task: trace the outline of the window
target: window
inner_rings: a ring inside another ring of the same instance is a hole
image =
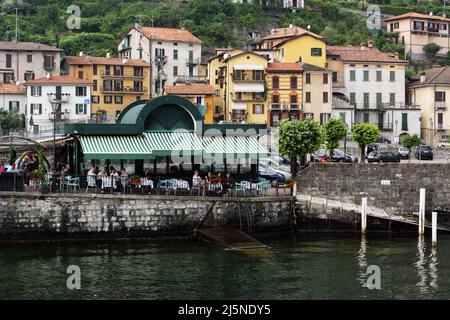
[[[298,98],[297,95],[291,95],[290,97],[290,101],[291,107],[297,107],[298,102]]]
[[[332,75],[332,81],[334,82],[338,82],[338,73],[337,72],[333,72]]]
[[[331,115],[328,113],[321,113],[320,116],[320,125],[325,125],[328,121]]]
[[[93,67],[93,75],[97,75],[98,69],[97,65],[94,64]]]
[[[112,102],[112,96],[104,96],[104,103],[107,104],[111,104]]]
[[[279,95],[272,95],[272,104],[279,105]]]
[[[24,75],[24,80],[26,81],[33,80],[35,79],[35,75],[34,72],[26,72]]]
[[[31,96],[36,97],[38,97],[42,95],[42,87],[40,86],[31,86]]]
[[[311,48],[311,56],[322,56],[322,48]]]
[[[364,113],[363,116],[363,123],[369,123],[369,113]]]
[[[376,99],[377,107],[381,108],[382,106],[382,93],[376,93]]]
[[[306,92],[305,97],[305,102],[307,103],[311,103],[311,92]]]
[[[123,76],[123,66],[114,66],[114,75],[117,76]]]
[[[263,71],[261,70],[257,70],[253,71],[253,80],[260,81],[264,80],[264,78]]]
[[[87,113],[86,106],[83,104],[76,104],[76,114],[78,115],[85,114]]]
[[[438,113],[437,116],[438,116],[437,123],[437,128],[438,130],[442,130],[444,129],[443,118],[443,113]]]
[[[33,58],[32,54],[27,54],[27,61],[28,63],[32,63],[33,62]]]
[[[393,81],[395,81],[395,71],[390,71],[390,79],[391,83]]]
[[[217,106],[216,104],[215,109],[215,113],[221,113],[222,111],[222,110],[221,106]]]
[[[215,96],[218,96],[216,97],[220,96],[220,90],[215,90]]]
[[[263,100],[264,98],[264,94],[259,92],[257,93],[252,93],[252,96],[253,100]]]
[[[12,55],[10,54],[6,54],[6,68],[12,68]]]
[[[93,91],[97,91],[98,89],[98,81],[97,80],[93,80]]]
[[[173,76],[178,76],[178,66],[173,66]]]
[[[108,65],[109,66],[105,66],[105,75],[110,75],[110,66]]]
[[[53,69],[55,65],[54,60],[55,57],[52,55],[44,55],[44,69]]]
[[[310,84],[311,82],[311,75],[310,73],[306,73],[305,78],[305,82],[306,84]]]
[[[78,71],[78,79],[83,79],[84,75],[83,71],[79,70],[81,71]]]
[[[323,84],[328,84],[328,77],[329,77],[328,73],[324,73],[323,76]]]
[[[198,105],[203,105],[203,102],[202,104],[203,100],[202,97],[195,97],[196,103]]]
[[[350,81],[356,81],[356,71],[354,70],[350,70]]]
[[[144,73],[143,72],[143,68],[141,67],[134,67],[134,76],[141,77],[142,77]]]
[[[351,92],[350,95],[350,104],[353,106],[357,105],[356,104],[356,94],[355,92]]]
[[[264,114],[264,106],[261,104],[254,104],[253,107],[253,114]]]
[[[370,108],[369,107],[369,93],[364,93],[364,106],[362,106],[366,109]]]
[[[323,92],[323,103],[328,103],[329,101],[328,96],[328,92]]]
[[[390,101],[389,99],[390,106],[395,106],[396,100],[395,93],[390,93]]]
[[[314,113],[303,113],[303,119],[305,119],[309,118],[314,119]]]
[[[165,49],[159,48],[155,48],[155,56],[158,57],[164,57],[165,55]]]
[[[363,73],[363,81],[369,81],[369,72],[368,70],[364,70]]]
[[[273,76],[272,81],[272,88],[275,89],[279,89],[279,77],[277,76]]]
[[[123,97],[121,96],[115,96],[115,104],[122,104],[123,102]]]
[[[93,96],[91,97],[92,103],[99,103],[99,96]]]
[[[404,131],[408,131],[408,114],[406,113],[402,113],[402,125],[401,130]]]
[[[446,102],[446,92],[444,91],[436,91],[435,94],[435,102]]]
[[[299,79],[295,76],[292,76],[290,79],[291,90],[292,89],[297,89],[297,79]]]
[[[346,123],[346,113],[345,112],[341,112],[340,114],[339,112],[339,116],[344,123]]]
[[[173,50],[173,58],[174,60],[178,60],[178,50]]]
[[[17,110],[18,111],[20,107],[20,105],[19,101],[9,101],[9,111]]]
[[[80,87],[76,87],[76,96],[79,97],[83,97],[87,95],[87,91],[86,87],[82,86],[78,86]]]
[[[30,113],[33,115],[41,115],[42,113],[42,104],[31,104],[30,107]]]
[[[382,81],[382,72],[381,70],[377,70],[376,73],[376,81],[378,82]]]
[[[242,70],[235,70],[234,73],[234,80],[244,80],[244,76],[243,78],[244,75]]]
[[[3,82],[5,83],[9,83],[14,82],[14,73],[4,73],[3,76]]]

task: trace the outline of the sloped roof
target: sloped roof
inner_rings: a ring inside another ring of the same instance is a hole
[[[262,40],[269,40],[273,39],[282,38],[293,37],[303,35],[310,35],[317,38],[324,38],[310,31],[297,26],[291,26],[293,27],[283,28],[273,29],[271,33],[271,34],[268,35],[262,38]]]
[[[166,94],[171,95],[183,95],[192,94],[211,95],[215,93],[214,87],[210,85],[200,84],[194,84],[190,85],[183,85],[169,86],[165,86],[165,90]]]
[[[304,63],[302,65],[303,70],[306,71],[314,71],[327,72],[331,72],[330,70],[325,68],[310,64]]]
[[[70,85],[75,84],[83,84],[88,85],[92,83],[88,80],[80,79],[68,76],[53,76],[53,74],[50,78],[45,77],[33,80],[26,81],[25,84],[26,85],[43,84],[41,85],[52,84],[66,84]]]
[[[0,42],[0,50],[22,51],[51,51],[60,52],[64,51],[62,49],[44,44],[29,42],[14,42],[10,41],[12,42]]]
[[[300,72],[302,71],[302,67],[299,64],[295,63],[269,63],[267,69],[268,72],[284,72],[289,71],[296,72]]]
[[[397,63],[407,63],[406,61],[402,60],[397,57],[392,53],[381,52],[379,49],[375,48],[364,47],[358,46],[327,46],[327,55],[331,55],[338,56],[344,61],[367,62],[374,62]]]
[[[113,65],[134,66],[147,67],[150,65],[143,60],[135,59],[127,59],[127,63],[124,63],[124,59],[117,58],[95,57],[89,56],[66,56],[64,59],[71,65],[94,65],[92,64],[101,65]]]
[[[411,87],[417,86],[441,84],[444,85],[450,85],[450,66],[445,66],[447,67],[442,67],[429,69],[425,71],[425,82],[420,81],[421,75],[419,74],[413,76],[409,85]]]
[[[26,87],[23,85],[18,85],[10,83],[0,83],[0,94],[26,94]]]
[[[202,42],[201,40],[192,34],[192,33],[185,29],[168,28],[154,27],[140,27],[136,29],[141,32],[145,36],[150,39],[154,40],[169,41],[188,42],[192,43],[201,44]]]
[[[449,18],[445,18],[441,16],[436,16],[427,14],[423,14],[414,12],[409,12],[404,14],[396,16],[386,19],[386,21],[394,21],[403,19],[416,18],[434,20],[440,20],[444,22],[450,22],[450,20]]]

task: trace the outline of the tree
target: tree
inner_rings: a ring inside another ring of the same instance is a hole
[[[22,115],[19,114],[18,110],[7,111],[0,111],[0,128],[3,130],[4,134],[8,134],[10,130],[19,129],[23,128],[24,126],[23,119]]]
[[[11,146],[9,149],[7,161],[7,163],[11,165],[12,164],[14,163],[17,158],[17,153],[15,149]]]
[[[412,149],[421,145],[422,142],[421,141],[420,137],[419,137],[415,134],[411,135],[408,135],[402,138],[401,143],[401,144],[403,147],[408,149],[410,155]]]
[[[295,177],[298,171],[297,164],[297,159],[299,158],[303,160],[307,154],[315,152],[320,146],[323,140],[323,132],[318,122],[311,118],[306,118],[305,120],[296,122],[286,121],[281,121],[279,132],[279,151],[281,155],[288,156],[291,161],[291,171],[294,177]]]
[[[331,154],[338,147],[341,140],[344,139],[347,133],[347,127],[343,120],[339,117],[332,117],[324,126],[325,141],[327,150],[329,150]]]
[[[423,51],[427,54],[433,56],[437,54],[441,49],[441,46],[435,43],[431,42],[432,43],[429,43],[423,47]]]
[[[364,123],[360,124],[354,124],[352,134],[352,139],[356,142],[361,150],[361,162],[364,163],[365,161],[365,152],[366,146],[370,144],[375,142],[381,135],[381,133],[379,129],[376,125],[368,123]]]

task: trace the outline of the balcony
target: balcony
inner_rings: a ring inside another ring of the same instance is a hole
[[[445,110],[447,109],[447,105],[445,101],[436,101],[434,104],[436,110]]]
[[[54,70],[56,67],[56,63],[44,63],[43,66],[44,69],[47,70]]]
[[[65,110],[62,114],[60,119],[57,118],[57,121],[65,121],[70,120],[70,112],[67,110]],[[54,121],[54,116],[56,116],[52,113],[49,113],[48,116],[48,120],[52,122]]]
[[[132,93],[130,94],[137,93],[147,93],[147,88],[145,87],[101,87],[101,92],[106,93]]]
[[[188,66],[192,66],[199,65],[201,61],[199,58],[194,58],[192,59],[187,59],[186,61],[186,65]]]
[[[180,83],[207,83],[208,81],[206,76],[178,76],[175,82]]]
[[[436,129],[438,131],[446,131],[446,129],[443,123],[438,123]]]
[[[55,93],[50,93],[46,95],[48,95],[48,99],[50,103],[57,102],[61,103],[65,103],[69,102],[70,98],[70,93],[62,93],[59,98],[58,95]]]
[[[281,111],[281,105],[278,103],[272,103],[274,104],[270,104],[269,109],[271,111]]]
[[[248,83],[246,82],[256,83],[254,82],[259,83],[263,83],[264,81],[264,79],[247,78],[234,78],[233,76],[233,81],[237,83],[241,82]]]
[[[387,123],[379,123],[377,124],[380,131],[393,131],[393,123],[391,122]]]
[[[129,72],[117,73],[111,72],[104,71],[100,72],[101,77],[106,78],[132,78],[143,79],[146,77],[147,73],[145,72]]]

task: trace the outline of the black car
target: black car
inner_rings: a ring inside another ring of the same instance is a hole
[[[431,146],[425,145],[421,145],[417,150],[415,153],[415,158],[419,160],[433,160],[434,154],[433,156],[433,152]]]
[[[348,154],[347,152],[347,154],[343,151],[339,149],[335,149],[332,154],[331,161],[332,162],[339,162],[344,163],[342,162],[349,163],[356,163],[358,162],[358,158]]]
[[[399,163],[401,159],[400,155],[392,152],[386,151],[372,151],[368,156],[367,158],[369,163],[377,162],[378,163],[389,163],[387,162],[395,163]]]

